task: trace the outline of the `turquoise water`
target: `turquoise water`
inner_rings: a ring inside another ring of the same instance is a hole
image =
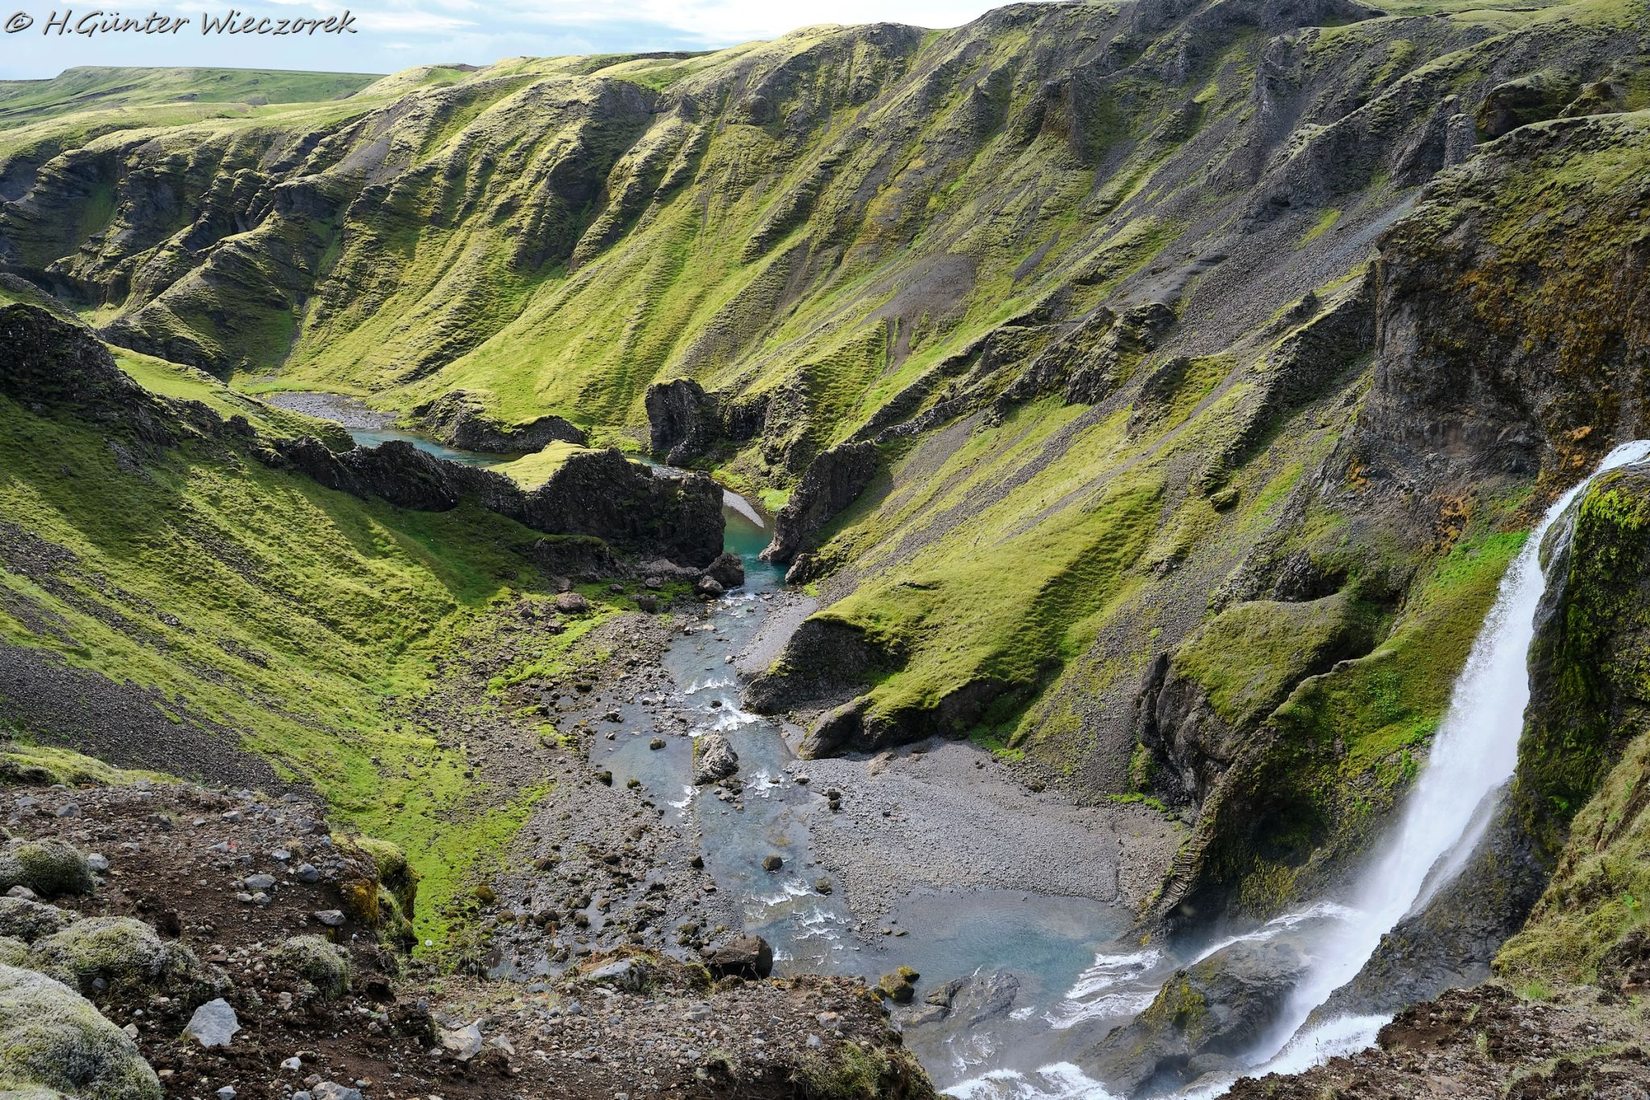
[[[349,429],[349,433],[358,446],[370,448],[386,442],[397,441],[410,443],[418,449],[443,459],[468,466],[489,467],[509,462],[518,456],[480,453],[455,449],[416,434],[386,427],[371,429]]]
[[[746,566],[746,584],[694,614],[703,615],[673,638],[664,660],[696,737],[715,729],[728,737],[740,759],[742,810],[691,786],[692,738],[670,735],[663,750],[650,749],[657,721],[638,700],[621,705],[615,740],[597,739],[590,758],[622,784],[634,777],[673,821],[698,827],[706,866],[723,895],[739,899],[744,926],[773,943],[779,974],[822,973],[876,979],[901,965],[920,972],[919,997],[953,979],[1005,970],[1019,986],[1009,1012],[975,1023],[958,1018],[907,1029],[905,1040],[941,1088],[957,1085],[970,1097],[1018,1096],[1017,1084],[1048,1064],[1077,1061],[1105,1030],[1143,1008],[1167,959],[1114,939],[1126,931],[1130,914],[1097,901],[988,889],[912,892],[887,917],[905,936],[866,935],[840,886],[823,896],[814,885],[830,873],[814,858],[809,821],[823,808],[823,792],[793,781],[799,764],[792,749],[801,732],[779,720],[741,710],[742,685],[730,659],[754,641],[783,582],[783,570],[758,558],[772,537],[771,518],[737,494],[724,492],[725,547],[740,556]],[[474,466],[495,466],[509,457],[460,451],[382,424],[366,427],[357,422],[350,434],[363,447],[399,439],[439,457]],[[782,855],[785,867],[776,874],[762,870],[762,858],[772,852]]]

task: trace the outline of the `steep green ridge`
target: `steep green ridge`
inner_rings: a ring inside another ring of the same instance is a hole
[[[1229,896],[1260,912],[1322,884],[1404,789],[1533,507],[1621,435],[1640,430],[1642,298],[1635,177],[1650,89],[1644,0],[1505,6],[1401,4],[1384,14],[1344,0],[1173,0],[1135,4],[1013,5],[951,32],[891,26],[813,29],[764,44],[692,57],[515,59],[473,72],[420,70],[314,103],[270,104],[207,119],[162,96],[127,120],[95,110],[40,112],[0,142],[0,261],[133,348],[254,388],[342,389],[403,413],[460,388],[505,424],[560,414],[605,443],[643,444],[650,385],[688,377],[707,395],[686,409],[692,460],[775,500],[800,490],[848,441],[874,446],[878,471],[848,509],[806,535],[795,575],[816,585],[826,604],[758,688],[772,705],[808,709],[854,701],[839,729],[877,746],[934,732],[972,735],[1088,795],[1160,798],[1192,826],[1161,906],[1190,912]]]
[[[265,466],[229,439],[189,431],[176,447],[146,447],[66,414],[51,414],[0,396],[0,471],[0,641],[94,673],[172,720],[181,738],[176,745],[144,743],[140,731],[123,733],[112,750],[131,758],[194,766],[183,731],[202,727],[272,761],[281,774],[311,783],[351,824],[404,846],[422,877],[419,934],[439,939],[446,909],[469,874],[499,852],[548,780],[528,775],[506,788],[475,780],[462,738],[417,713],[443,659],[484,623],[491,608],[523,598],[548,602],[554,590],[525,552],[542,537],[490,512],[468,507],[449,513],[403,511],[321,488],[307,478]],[[165,395],[197,399],[232,415],[255,403],[185,369],[123,355],[124,366]],[[279,410],[263,409],[269,425],[290,423]]]

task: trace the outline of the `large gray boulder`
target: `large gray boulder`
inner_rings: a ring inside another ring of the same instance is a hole
[[[0,1091],[15,1090],[27,1096],[60,1092],[85,1100],[160,1100],[162,1092],[158,1079],[132,1040],[88,1002],[65,985],[39,973],[0,965]]]
[[[1201,1068],[1245,1052],[1274,1021],[1306,965],[1306,957],[1289,943],[1270,941],[1240,941],[1172,975],[1152,1002],[1133,1022],[1111,1032],[1096,1048],[1094,1062],[1098,1077],[1115,1093],[1132,1095],[1143,1089],[1158,1091],[1184,1086],[1203,1072]]]

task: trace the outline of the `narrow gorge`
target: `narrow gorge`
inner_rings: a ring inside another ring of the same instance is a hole
[[[1650,7],[1643,1],[1126,0],[1008,5],[955,29],[825,25],[725,50],[538,57],[367,74],[85,67],[0,88],[0,894],[0,1093],[49,1098],[741,1097],[1039,1099],[1642,1097],[1650,1086],[1650,665]]]

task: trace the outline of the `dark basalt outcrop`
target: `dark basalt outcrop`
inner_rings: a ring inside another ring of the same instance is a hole
[[[651,451],[667,462],[676,465],[686,464],[701,456],[713,446],[720,434],[716,400],[695,380],[678,379],[649,386],[644,400],[650,427]]]
[[[680,378],[650,385],[643,399],[648,419],[651,452],[671,465],[685,465],[704,459],[720,448],[747,443],[763,432],[772,407],[766,396],[740,401],[707,391],[694,379]]]
[[[67,411],[113,434],[134,436],[147,443],[164,446],[176,442],[176,414],[120,370],[109,353],[87,328],[58,318],[36,307],[18,304],[0,310],[0,393],[30,407]]]
[[[413,411],[429,434],[448,445],[464,450],[496,454],[527,454],[540,451],[553,442],[565,442],[583,445],[587,442],[586,432],[560,416],[546,415],[518,425],[501,424],[488,416],[478,401],[463,390],[454,390],[433,401],[417,407]]]
[[[765,560],[783,564],[792,562],[802,553],[813,548],[819,535],[828,523],[850,505],[871,483],[881,465],[876,446],[869,442],[855,442],[835,446],[821,454],[810,463],[798,487],[775,518],[773,540],[760,556]],[[808,579],[800,575],[792,581]]]
[[[276,443],[274,453],[281,462],[303,472],[327,487],[413,509],[443,511],[468,503],[492,510],[546,534],[594,536],[636,553],[663,555],[696,566],[709,565],[720,556],[722,543],[721,490],[706,475],[660,476],[612,451],[580,452],[569,457],[542,486],[527,491],[503,475],[484,469],[451,463],[401,441],[336,453],[313,439]]]

